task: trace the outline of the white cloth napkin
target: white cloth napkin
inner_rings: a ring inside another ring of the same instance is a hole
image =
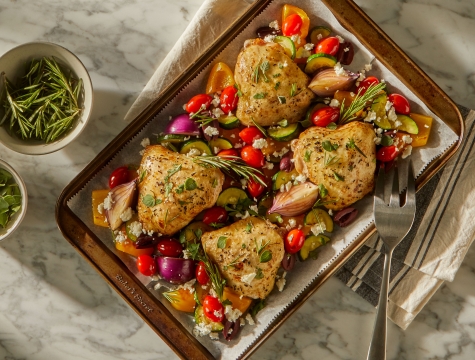
[[[475,136],[475,132],[468,130],[475,124],[473,111],[467,120],[467,132],[470,138],[465,139],[463,149],[452,159],[443,172],[442,177],[434,192],[434,200],[429,204],[415,236],[406,245],[400,257],[395,259],[395,267],[392,273],[388,315],[396,324],[405,329],[444,281],[452,281],[472,241],[475,230],[475,222],[469,220],[473,217],[470,207],[475,198],[475,178],[471,174],[470,170],[474,157],[470,154]],[[126,122],[132,120],[152,102],[169,85],[200,55],[236,20],[240,17],[254,0],[206,0],[203,4],[178,41],[156,71],[125,117]],[[375,237],[369,241],[359,253],[354,256],[337,275],[341,280],[371,303],[376,305],[378,296],[382,270],[382,257],[379,251],[381,245]]]

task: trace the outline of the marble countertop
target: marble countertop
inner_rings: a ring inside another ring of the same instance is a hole
[[[15,167],[25,180],[30,196],[26,218],[15,235],[0,244],[0,359],[118,360],[172,359],[177,357],[168,347],[74,250],[58,231],[54,216],[55,202],[63,187],[126,125],[122,120],[125,113],[200,6],[203,0],[105,0],[54,1],[0,0],[0,54],[19,44],[35,40],[49,41],[63,45],[77,54],[89,70],[94,86],[95,104],[91,120],[86,129],[76,141],[57,153],[34,157],[17,154],[0,145],[0,157]],[[475,2],[471,0],[356,0],[358,4],[459,104],[475,109],[475,40]],[[374,308],[336,279],[331,279],[254,354],[253,359],[365,359],[371,336],[375,312]],[[473,359],[475,348],[475,250],[472,246],[453,283],[444,284],[405,332],[390,322],[388,340],[388,359]]]

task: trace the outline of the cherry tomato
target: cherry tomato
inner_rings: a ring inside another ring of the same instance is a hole
[[[215,206],[211,208],[206,210],[204,214],[203,221],[204,223],[208,225],[214,223],[224,223],[227,221],[228,215],[226,211],[223,207],[217,206]]]
[[[336,37],[329,37],[319,41],[315,49],[315,53],[324,53],[333,56],[335,56],[338,52],[340,46],[340,42],[338,38]]]
[[[112,189],[117,186],[128,182],[129,180],[129,170],[127,166],[123,166],[114,170],[110,176],[109,181],[109,188]]]
[[[255,139],[259,139],[264,137],[262,133],[257,127],[253,126],[245,128],[239,132],[239,136],[242,140],[248,144],[252,144]]]
[[[241,158],[249,165],[256,168],[259,168],[263,167],[265,163],[265,159],[263,154],[261,150],[255,148],[251,145],[246,145],[248,146],[243,147],[241,153]]]
[[[231,157],[229,156],[239,157],[239,154],[237,150],[235,149],[224,149],[226,150],[221,150],[217,155],[217,156],[224,157]]]
[[[410,113],[410,106],[408,100],[403,96],[399,94],[390,94],[388,98],[388,99],[393,105],[396,112],[400,114],[409,115]]]
[[[369,76],[364,79],[357,88],[357,93],[359,92],[360,95],[362,95],[366,92],[370,85],[375,85],[379,84],[379,80],[375,77],[373,76]]]
[[[255,198],[259,197],[265,190],[267,188],[259,182],[255,180],[252,178],[250,178],[247,184],[247,189],[250,195]],[[258,177],[266,183],[267,182],[265,177],[261,175],[257,174]]]
[[[297,252],[303,247],[305,240],[305,235],[303,231],[298,229],[292,229],[287,235],[284,242],[285,251],[290,254],[296,253]]]
[[[203,309],[205,316],[209,318],[211,321],[216,322],[221,322],[224,318],[224,308],[220,301],[216,298],[212,296],[208,295],[207,295],[203,301]]]
[[[199,284],[204,285],[208,284],[208,283],[210,279],[207,273],[205,267],[205,265],[201,260],[196,267],[195,274],[196,279]]]
[[[136,263],[138,271],[141,273],[146,276],[150,276],[155,274],[156,272],[156,264],[155,260],[152,256],[148,255],[139,255],[137,259]]]
[[[398,156],[399,152],[397,146],[393,145],[389,146],[385,146],[381,148],[377,151],[376,156],[377,160],[381,161],[382,162],[389,162],[393,160]]]
[[[157,249],[162,255],[172,257],[176,257],[180,256],[183,250],[183,249],[180,243],[175,240],[171,238],[167,238],[159,241],[157,245]]]
[[[238,97],[237,93],[237,89],[233,86],[229,86],[225,88],[224,88],[220,96],[220,106],[222,111],[226,114],[236,109],[239,97]]]
[[[207,110],[210,106],[213,99],[210,95],[206,94],[199,94],[194,96],[187,102],[185,110],[189,113],[196,113],[202,110]]]
[[[282,31],[284,36],[290,36],[294,35],[299,34],[302,26],[303,22],[302,18],[297,14],[292,14],[287,17],[284,22],[282,26]]]
[[[316,109],[311,115],[311,120],[316,126],[325,127],[333,122],[336,123],[340,116],[340,109],[336,107],[327,106]]]

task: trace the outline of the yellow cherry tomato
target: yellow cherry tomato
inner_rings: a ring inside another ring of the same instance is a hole
[[[180,289],[163,293],[165,297],[175,309],[179,311],[192,313],[195,310],[196,302],[194,298],[194,294],[189,291],[182,288]]]

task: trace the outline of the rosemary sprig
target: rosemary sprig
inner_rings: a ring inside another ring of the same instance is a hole
[[[44,58],[32,61],[25,76],[21,78],[16,88],[11,84],[4,73],[1,74],[4,85],[2,90],[5,94],[3,104],[6,113],[0,120],[0,125],[6,125],[8,119],[10,132],[15,133],[22,139],[31,139],[42,140],[47,143],[55,141],[72,128],[82,110],[79,103],[79,98],[83,87],[81,79],[75,79],[70,72],[65,72],[58,64],[54,58]]]
[[[265,137],[268,137],[268,135],[265,129],[254,120],[255,119],[251,117],[251,119],[253,123]]]
[[[211,123],[217,119],[212,116],[211,116],[209,111],[198,111],[190,116],[190,119],[192,119],[196,122],[200,124],[200,127],[202,127]]]
[[[262,172],[252,167],[248,166],[238,157],[232,156],[228,156],[225,158],[218,156],[208,156],[204,157],[200,156],[194,158],[194,162],[195,162],[204,167],[210,167],[217,168],[232,176],[230,172],[233,172],[239,176],[248,180],[251,178],[255,181],[258,182],[264,186],[267,186],[263,180],[258,176],[258,174],[262,175]]]
[[[340,108],[340,118],[337,124],[344,124],[356,119],[355,114],[366,107],[368,102],[372,101],[379,95],[380,91],[384,89],[386,85],[385,83],[379,83],[377,84],[372,84],[369,86],[364,94],[361,94],[361,88],[358,92],[356,96],[349,106],[346,109],[343,101]]]
[[[366,158],[366,156],[363,152],[356,144],[353,138],[349,139],[348,138],[349,142],[346,145],[347,149],[354,149],[358,151],[362,156]]]

